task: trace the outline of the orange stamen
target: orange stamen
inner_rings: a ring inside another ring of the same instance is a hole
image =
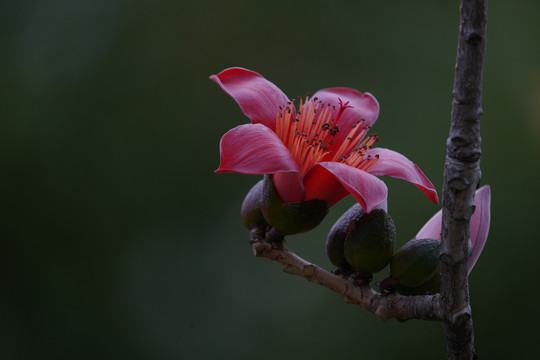
[[[307,96],[305,99],[300,98],[297,114],[293,109],[293,102],[289,102],[285,108],[279,108],[276,115],[276,134],[289,150],[293,158],[299,167],[302,177],[317,163],[323,161],[331,161],[342,162],[359,169],[365,170],[372,166],[378,159],[378,154],[375,158],[368,157],[364,158],[365,153],[379,138],[375,135],[369,136],[362,141],[370,126],[362,126],[363,120],[358,121],[349,131],[345,140],[334,154],[328,149],[332,146],[335,137],[339,130],[337,124],[344,110],[348,108],[348,103],[343,104],[339,99],[340,107],[335,118],[331,118],[335,111],[335,107],[323,103],[316,98],[310,100]]]
[[[360,169],[365,171],[375,164],[379,159],[379,155],[377,154],[375,157],[368,161],[364,164],[363,165]]]
[[[360,127],[358,123],[357,125],[353,127],[347,136],[346,140],[342,144],[338,151],[336,153],[333,158],[334,161],[340,161],[343,155],[349,155],[354,148],[356,144],[360,141],[367,131],[367,127],[363,127],[359,134],[356,133]]]

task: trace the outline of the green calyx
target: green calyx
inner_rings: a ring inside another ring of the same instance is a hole
[[[354,223],[359,220],[361,216],[365,214],[361,206],[357,203],[345,212],[336,222],[331,229],[328,235],[326,245],[326,250],[328,257],[332,264],[336,266],[338,269],[343,270],[350,269],[350,266],[345,258],[344,249],[346,237],[354,228]]]
[[[265,175],[261,195],[261,210],[266,222],[273,227],[283,235],[288,235],[306,232],[314,228],[320,224],[329,211],[329,206],[326,201],[315,199],[294,203],[282,203],[277,192],[270,175]]]
[[[395,226],[393,220],[384,210],[376,209],[362,216],[352,224],[354,228],[347,234],[344,245],[344,253],[346,261],[356,269],[360,274],[370,274],[375,273],[383,269],[391,260],[394,249],[396,233]]]
[[[260,226],[264,227],[269,226],[265,219],[262,213],[261,208],[261,198],[264,184],[263,179],[254,185],[250,190],[246,196],[242,204],[241,211],[241,216],[242,222],[246,228],[251,229],[255,226]]]
[[[399,287],[408,288],[417,288],[427,283],[433,279],[435,286],[438,278],[440,283],[440,268],[439,263],[440,241],[433,239],[413,239],[400,248],[393,257],[390,264],[390,276],[397,281],[398,285],[396,288],[399,292]]]

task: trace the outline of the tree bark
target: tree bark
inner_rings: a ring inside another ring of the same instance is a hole
[[[468,285],[467,263],[470,250],[470,218],[474,210],[474,194],[481,178],[480,163],[481,150],[480,123],[482,115],[481,99],[483,66],[485,49],[487,18],[487,0],[462,0],[461,7],[460,25],[453,96],[450,133],[447,142],[447,152],[444,173],[443,196],[442,200],[443,210],[442,239],[440,258],[441,262],[441,302],[447,341],[448,359],[475,359],[474,336]]]

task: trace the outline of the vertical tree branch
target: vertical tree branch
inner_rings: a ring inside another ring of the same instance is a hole
[[[443,198],[443,217],[441,255],[441,297],[447,341],[448,359],[472,359],[476,357],[474,349],[474,337],[467,274],[467,265],[470,249],[469,241],[470,229],[469,221],[474,209],[474,194],[481,177],[480,164],[481,149],[480,122],[482,115],[481,98],[482,74],[485,49],[487,14],[487,0],[462,0],[461,7],[460,26],[453,96],[450,133],[447,142],[447,152],[444,173]]]

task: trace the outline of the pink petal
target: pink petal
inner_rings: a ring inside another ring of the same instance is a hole
[[[283,203],[292,203],[299,202],[303,201],[305,191],[300,172],[280,172],[274,174],[272,178],[277,191],[280,198]]]
[[[384,182],[366,172],[342,163],[332,162],[322,162],[315,165],[306,176],[304,180],[306,191],[305,200],[318,199],[327,201],[331,207],[350,192],[357,199],[359,203],[366,212],[370,212],[385,201],[387,194],[387,188]]]
[[[334,116],[336,116],[339,110],[339,98],[343,104],[348,103],[349,108],[345,109],[339,119],[337,124],[340,130],[336,135],[331,150],[337,149],[346,138],[352,128],[359,120],[364,119],[363,126],[367,125],[372,126],[379,114],[379,104],[373,95],[369,93],[361,93],[355,89],[342,87],[340,88],[332,88],[322,89],[318,91],[313,95],[312,100],[316,97],[324,103],[329,103],[335,107]]]
[[[372,156],[379,155],[379,160],[371,167],[366,171],[377,176],[388,176],[405,180],[412,183],[425,193],[429,199],[435,203],[438,203],[437,193],[433,185],[416,165],[404,156],[392,150],[381,148],[374,148],[369,150],[366,154]]]
[[[304,179],[304,185],[306,189],[305,200],[316,199],[325,200],[331,207],[350,194],[350,191],[346,189],[336,177],[334,174],[328,171],[323,167],[316,165],[306,175]]]
[[[286,107],[289,100],[287,96],[275,85],[257,73],[243,68],[236,67],[224,70],[218,74],[210,76],[210,79],[214,81],[228,94],[237,102],[245,115],[250,118],[253,124],[260,123],[274,130],[276,116],[279,106]]]
[[[442,210],[439,210],[420,230],[416,236],[417,239],[432,239],[441,240],[442,220]]]
[[[221,163],[216,172],[220,173],[233,172],[247,174],[267,174],[292,173],[287,177],[287,181],[276,184],[276,189],[280,195],[285,197],[280,199],[285,202],[294,202],[302,200],[304,191],[300,176],[300,171],[289,151],[274,132],[262,124],[244,124],[230,130],[222,137],[220,144]]]
[[[468,264],[468,273],[471,272],[483,249],[487,239],[490,223],[490,208],[491,194],[490,187],[486,185],[477,190],[475,196],[475,202],[476,208],[470,220],[470,237],[472,249]]]
[[[474,200],[476,208],[470,220],[470,228],[471,254],[468,261],[468,273],[471,272],[482,251],[487,239],[490,223],[490,200],[491,196],[490,187],[486,185],[476,191]],[[442,210],[440,210],[423,226],[416,236],[416,238],[428,238],[441,240],[442,216]]]

